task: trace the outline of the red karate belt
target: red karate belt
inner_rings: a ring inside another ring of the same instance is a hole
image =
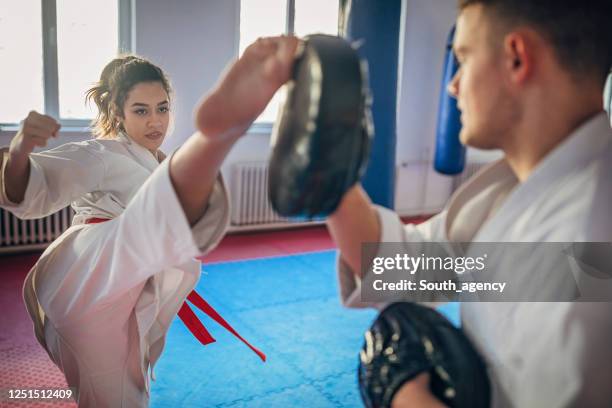
[[[245,340],[224,318],[194,290],[187,296],[187,300],[210,317],[240,340],[261,358],[262,362],[266,360],[265,354]],[[203,345],[207,345],[216,341],[204,326],[185,300],[177,314],[189,330]],[[85,224],[92,224],[105,222],[111,220],[104,218],[90,218],[85,221]]]

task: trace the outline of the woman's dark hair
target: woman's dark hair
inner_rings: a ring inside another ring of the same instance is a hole
[[[126,55],[114,59],[105,66],[96,85],[89,89],[86,93],[86,101],[93,101],[98,109],[98,114],[91,124],[95,135],[100,138],[113,138],[121,128],[120,122],[116,119],[123,116],[123,106],[131,89],[136,85],[143,82],[159,82],[170,97],[171,87],[168,79],[161,69],[146,59],[133,55]]]

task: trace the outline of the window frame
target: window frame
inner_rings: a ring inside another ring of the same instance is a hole
[[[286,5],[287,13],[286,11],[285,34],[288,35],[293,35],[295,30],[295,0],[286,0]],[[271,133],[274,122],[266,121],[261,121],[259,122],[254,122],[249,129],[247,133]],[[338,2],[339,14],[339,19],[342,14],[343,4],[348,0],[334,0]],[[241,21],[239,19],[238,30],[238,40],[237,49],[240,49],[240,25]],[[338,35],[340,35],[341,31],[339,26],[338,31]],[[237,15],[240,16],[240,10]],[[240,0],[240,5],[243,3]]]
[[[43,68],[43,106],[44,114],[49,115],[57,119],[64,130],[81,130],[88,129],[93,118],[87,119],[64,119],[59,116],[59,87],[58,64],[57,29],[57,0],[41,0],[41,9]],[[118,36],[119,40],[118,47],[118,53],[132,52],[133,48],[132,18],[133,10],[132,0],[116,0],[118,4]],[[19,123],[0,123],[0,130],[14,130],[19,128]]]

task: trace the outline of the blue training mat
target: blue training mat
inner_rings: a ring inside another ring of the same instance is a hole
[[[156,381],[151,382],[151,407],[284,407],[362,407],[357,386],[356,369],[364,332],[376,316],[376,310],[345,309],[340,303],[335,272],[336,251],[324,251],[297,255],[204,265],[198,291],[242,336],[267,355],[267,362],[263,363],[250,349],[223,328],[202,313],[195,311],[217,342],[204,347],[196,340],[179,319],[175,319],[169,330],[165,350],[155,368]],[[458,304],[445,305],[441,311],[456,324],[458,320]]]

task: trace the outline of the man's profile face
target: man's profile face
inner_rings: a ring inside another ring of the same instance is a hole
[[[471,5],[462,10],[458,18],[453,48],[460,65],[458,72],[448,86],[449,93],[457,98],[462,126],[460,137],[462,144],[484,149],[500,148],[513,120],[516,116],[516,109],[504,77],[502,44],[503,38],[493,28],[493,17],[486,13],[482,5]]]

